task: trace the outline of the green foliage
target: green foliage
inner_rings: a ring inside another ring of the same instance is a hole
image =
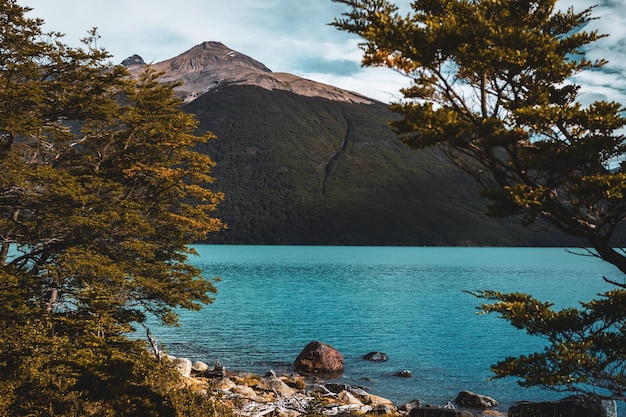
[[[28,10],[12,0],[0,0],[0,259],[0,303],[4,308],[0,320],[0,398],[0,415],[82,416],[93,415],[180,415],[168,401],[170,386],[161,365],[148,357],[144,344],[127,340],[134,324],[144,322],[147,314],[154,314],[165,324],[177,324],[176,308],[197,309],[211,301],[216,288],[186,261],[193,251],[186,245],[222,228],[221,221],[211,216],[223,194],[211,190],[213,160],[192,150],[195,144],[211,139],[213,135],[195,136],[196,120],[182,111],[170,85],[161,85],[150,70],[134,81],[123,68],[108,64],[108,53],[94,46],[97,33],[93,30],[82,48],[70,48],[60,42],[58,34],[41,32],[42,20],[25,17]]]
[[[364,65],[383,66],[402,71],[412,79],[412,85],[402,91],[406,99],[391,106],[402,117],[391,124],[407,145],[417,148],[436,146],[444,150],[448,157],[477,180],[490,204],[490,215],[501,217],[520,215],[524,226],[544,219],[563,232],[584,239],[593,249],[592,255],[612,264],[626,275],[626,254],[617,248],[616,234],[626,217],[625,183],[623,160],[626,143],[620,131],[626,124],[623,104],[601,100],[584,106],[580,101],[580,88],[571,78],[585,70],[598,70],[606,61],[589,61],[583,52],[604,35],[583,30],[592,17],[593,9],[560,11],[555,9],[556,0],[417,0],[411,3],[412,12],[403,17],[396,6],[386,0],[333,0],[350,8],[334,26],[363,37]],[[626,319],[622,301],[625,285],[615,282],[618,289],[576,309],[554,311],[549,303],[540,302],[525,294],[504,294],[487,291],[477,294],[495,303],[482,306],[482,311],[498,313],[516,327],[547,338],[549,345],[544,352],[505,360],[494,367],[497,376],[516,376],[522,378],[522,384],[593,393],[593,385],[608,397],[624,399],[623,328]]]
[[[22,333],[3,343],[1,352],[7,352],[6,344],[14,342],[29,347],[28,351],[17,350],[15,345],[9,363],[0,371],[3,381],[0,385],[0,416],[62,416],[66,417],[103,416],[169,416],[173,417],[204,416],[208,412],[223,416],[231,415],[231,411],[202,394],[181,386],[177,371],[170,365],[159,362],[147,352],[142,342],[123,340],[108,343],[95,336],[86,336],[73,339],[57,336],[50,336],[49,329],[40,329],[37,333],[34,326],[30,326],[28,334]]]
[[[568,308],[557,311],[553,310],[551,303],[541,302],[526,294],[506,294],[490,291],[484,291],[474,294],[493,303],[480,306],[481,312],[498,314],[519,329],[524,329],[527,333],[544,337],[551,343],[542,352],[516,357],[509,357],[493,366],[496,377],[516,376],[522,379],[521,386],[539,386],[577,392],[616,399],[625,399],[626,379],[626,319],[626,289],[617,289],[603,294],[598,299],[582,303],[580,308]]]

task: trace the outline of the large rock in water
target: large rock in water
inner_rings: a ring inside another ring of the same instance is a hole
[[[559,401],[551,402],[527,402],[519,403],[509,408],[508,417],[617,417],[615,402],[602,400],[584,396],[570,396]]]
[[[340,352],[339,352],[331,346],[318,341],[313,341],[306,346],[298,356],[293,364],[294,370],[306,373],[336,374],[343,372],[344,366],[344,359]]]

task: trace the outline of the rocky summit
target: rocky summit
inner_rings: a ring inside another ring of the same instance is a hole
[[[373,103],[374,101],[362,95],[286,73],[275,73],[261,63],[250,57],[234,50],[219,42],[210,41],[195,46],[189,50],[173,58],[149,65],[154,69],[165,74],[162,77],[163,82],[181,82],[182,84],[174,89],[186,104],[192,101],[201,95],[211,90],[229,85],[242,85],[257,86],[269,90],[280,90],[289,91],[302,96],[326,98],[330,100],[357,103]],[[139,55],[133,55],[122,62],[133,75],[140,73],[147,65]]]

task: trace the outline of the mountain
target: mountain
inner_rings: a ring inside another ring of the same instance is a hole
[[[261,63],[247,56],[233,50],[218,42],[204,42],[174,58],[150,65],[153,69],[165,73],[162,78],[164,82],[183,82],[182,86],[176,88],[177,92],[185,102],[190,102],[210,90],[227,85],[254,85],[270,90],[279,90],[288,91],[307,97],[321,97],[336,101],[343,101],[355,103],[370,103],[374,101],[361,95],[285,73],[275,73]],[[147,65],[140,56],[134,55],[123,62],[134,75],[142,70]]]
[[[229,225],[228,229],[210,237],[209,243],[245,244],[421,245],[493,245],[528,246],[561,245],[577,243],[555,232],[547,232],[542,228],[526,229],[516,222],[491,219],[484,214],[485,208],[473,179],[454,166],[437,149],[413,150],[402,144],[388,127],[387,121],[394,117],[386,105],[358,94],[284,73],[274,73],[262,64],[217,42],[205,42],[174,58],[151,66],[164,73],[163,82],[183,82],[175,91],[184,99],[184,110],[194,114],[199,121],[199,133],[213,131],[219,138],[199,147],[218,163],[213,172],[217,178],[215,187],[227,195],[216,214]],[[132,73],[137,73],[146,65],[140,57],[134,56],[125,61]]]

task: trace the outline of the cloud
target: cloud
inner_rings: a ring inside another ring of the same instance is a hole
[[[74,45],[93,27],[98,27],[101,36],[100,44],[113,54],[113,62],[119,63],[130,55],[139,54],[148,62],[158,62],[175,56],[205,41],[218,41],[261,62],[274,71],[292,73],[354,91],[378,99],[398,96],[398,90],[409,85],[409,80],[389,69],[360,67],[361,52],[358,48],[359,38],[340,31],[328,24],[348,9],[344,5],[325,0],[178,0],[174,2],[168,0],[23,0],[23,4],[34,8],[32,15],[43,18],[47,22],[46,29],[66,33],[65,42]],[[583,10],[597,1],[598,5],[592,13],[600,18],[588,24],[587,30],[597,29],[610,35],[594,44],[588,53],[588,57],[610,60],[603,73],[595,71],[579,75],[575,80],[584,84],[584,90],[622,101],[626,94],[626,61],[623,56],[626,45],[626,3],[622,0],[560,0],[557,5],[561,10],[573,5],[576,10]],[[401,15],[410,12],[410,0],[397,0]]]
[[[563,10],[573,6],[574,11],[580,12],[593,6],[592,13],[593,20],[583,29],[587,31],[596,31],[605,37],[588,46],[586,53],[587,58],[593,60],[605,60],[609,62],[600,70],[586,71],[574,77],[575,81],[581,85],[583,94],[582,101],[589,102],[591,98],[598,99],[616,101],[626,104],[626,60],[624,60],[624,52],[626,48],[626,23],[623,18],[626,14],[626,3],[622,0],[598,0],[593,2],[586,0],[562,0],[557,3],[557,7]]]
[[[340,86],[344,89],[365,94],[368,97],[384,102],[392,102],[401,101],[401,95],[399,89],[410,85],[411,80],[407,77],[389,69],[379,68],[364,68],[357,72],[348,76],[340,75],[333,73],[314,73],[300,72],[295,74],[302,77],[315,80],[329,85]]]

